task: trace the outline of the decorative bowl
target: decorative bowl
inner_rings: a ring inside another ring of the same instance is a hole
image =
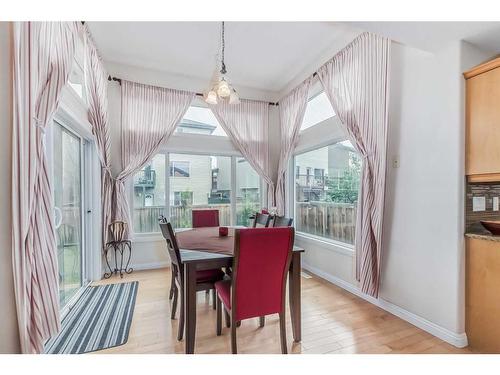
[[[490,232],[494,235],[500,235],[500,221],[480,221],[481,225]]]

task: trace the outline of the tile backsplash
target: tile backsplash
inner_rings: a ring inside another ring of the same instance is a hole
[[[489,232],[484,229],[480,223],[480,220],[500,220],[500,212],[499,208],[500,194],[500,183],[467,183],[466,202],[466,226],[465,231],[471,233],[485,233],[489,234]],[[474,211],[474,208],[479,209],[479,211]]]

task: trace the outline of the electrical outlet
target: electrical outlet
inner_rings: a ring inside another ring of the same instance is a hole
[[[400,166],[400,164],[399,155],[395,155],[394,157],[393,155],[392,163],[392,167],[395,168],[399,168]]]

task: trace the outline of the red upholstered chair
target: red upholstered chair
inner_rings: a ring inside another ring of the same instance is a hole
[[[207,227],[219,227],[219,210],[215,209],[209,210],[192,210],[192,228]]]
[[[181,263],[180,251],[177,242],[174,232],[170,223],[161,221],[159,223],[163,235],[166,241],[168,251],[171,261],[172,277],[171,294],[173,294],[173,298],[171,314],[171,319],[174,319],[176,311],[178,298],[180,293],[180,309],[179,326],[177,338],[179,341],[183,339],[184,325],[184,268]],[[214,309],[216,299],[214,282],[224,279],[224,272],[220,269],[210,269],[208,270],[201,270],[197,272],[197,278],[196,291],[204,291],[213,290]]]
[[[231,345],[233,354],[237,352],[236,335],[237,323],[245,319],[261,317],[261,328],[263,324],[263,316],[278,313],[280,321],[280,329],[281,349],[283,354],[287,353],[285,318],[285,296],[286,278],[290,263],[294,240],[294,228],[290,227],[281,228],[254,228],[235,230],[235,242],[233,271],[231,280],[216,281],[215,286],[217,293],[217,335],[221,335],[222,329],[222,316],[223,306],[230,315],[231,325]]]

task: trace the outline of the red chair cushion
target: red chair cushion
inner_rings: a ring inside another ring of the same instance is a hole
[[[207,227],[219,227],[219,210],[213,209],[215,210],[192,210],[192,228]]]
[[[231,280],[223,280],[215,283],[215,288],[221,300],[224,305],[229,311],[231,308]]]
[[[220,269],[211,269],[209,270],[198,270],[197,273],[197,283],[210,282],[214,282],[218,280],[221,280],[224,276],[224,272]]]

